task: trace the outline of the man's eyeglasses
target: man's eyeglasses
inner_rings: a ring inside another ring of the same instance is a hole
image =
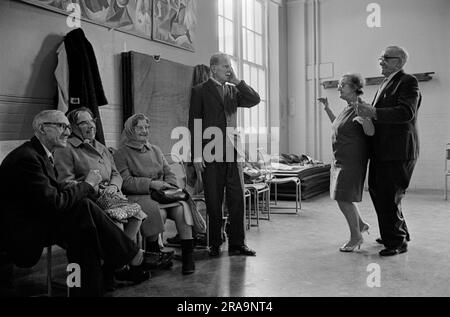
[[[340,89],[346,86],[346,85],[350,85],[347,83],[339,83],[338,85],[338,89]]]
[[[64,123],[54,122],[44,122],[41,124],[48,125],[52,125],[58,127],[60,130],[65,131],[67,129],[71,132],[72,130],[70,125]]]
[[[400,59],[400,57],[390,56],[382,55],[384,56],[381,56],[377,59],[380,61],[386,61],[394,59]]]
[[[94,118],[94,119],[82,121],[77,123],[77,125],[83,127],[81,126],[86,126],[90,124],[94,125],[95,127],[97,120],[97,118]]]

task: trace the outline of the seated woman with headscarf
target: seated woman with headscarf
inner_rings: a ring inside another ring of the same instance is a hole
[[[160,248],[157,241],[158,234],[164,231],[164,223],[167,218],[174,220],[181,239],[182,257],[182,274],[192,274],[195,270],[195,266],[193,256],[193,247],[192,226],[186,222],[187,213],[191,212],[185,209],[185,204],[168,205],[168,207],[160,208],[160,204],[151,198],[150,194],[152,190],[177,187],[177,181],[175,176],[165,158],[160,148],[148,142],[149,132],[149,120],[144,114],[135,114],[129,118],[125,123],[120,146],[118,150],[114,155],[117,167],[123,179],[123,191],[127,195],[129,200],[139,204],[150,219],[160,219],[162,216],[163,222],[153,222],[154,228],[145,235],[147,246],[152,252]]]
[[[104,145],[95,140],[96,130],[95,120],[91,111],[87,108],[81,107],[70,112],[67,116],[72,127],[72,133],[68,139],[66,148],[57,149],[54,154],[56,167],[59,181],[70,183],[84,180],[90,170],[98,170],[102,178],[102,182],[98,190],[97,197],[92,197],[95,202],[103,194],[121,201],[126,202],[126,198],[121,194],[122,178],[120,174],[117,170],[112,155]],[[122,220],[125,234],[135,242],[143,219],[147,217],[145,213],[139,210],[132,216]]]

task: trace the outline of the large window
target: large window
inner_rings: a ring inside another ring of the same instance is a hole
[[[240,109],[238,116],[238,125],[243,128],[247,137],[250,136],[255,136],[259,147],[266,147],[267,143],[268,127],[267,94],[267,52],[266,48],[267,38],[266,24],[267,9],[265,0],[218,0],[218,19],[219,51],[226,53],[232,56],[232,64],[238,76],[243,79],[258,92],[261,98],[261,102],[259,105],[249,109]]]

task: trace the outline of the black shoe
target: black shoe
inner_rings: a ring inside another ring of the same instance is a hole
[[[172,250],[166,251],[165,252],[162,248],[160,252],[164,257],[169,258],[171,259],[169,260],[172,260],[174,256],[175,252]]]
[[[167,238],[166,241],[168,244],[173,245],[179,245],[181,244],[181,240],[179,235],[177,233],[175,236],[171,238]]]
[[[382,239],[381,238],[377,238],[375,241],[379,244],[383,244],[382,245],[384,244]],[[407,236],[406,239],[407,242],[411,241],[410,240],[409,236]]]
[[[379,254],[381,256],[391,256],[407,252],[407,245],[408,244],[404,243],[402,245],[396,248],[386,248],[380,251]]]
[[[173,257],[173,255],[167,253],[157,252],[145,252],[144,255],[143,267],[147,270],[164,269],[165,269],[169,268],[173,266],[173,262],[171,261]]]
[[[221,251],[220,247],[216,246],[211,246],[209,250],[209,256],[212,257],[217,257],[221,255]]]
[[[135,283],[133,284],[138,284],[143,282],[147,280],[151,277],[150,272],[146,270],[144,270],[142,265],[138,266],[134,266],[130,265],[125,268],[115,272],[115,278],[120,281],[129,281]]]
[[[248,246],[244,245],[240,245],[242,246],[229,246],[228,251],[229,255],[240,255],[253,256],[257,255],[255,251],[248,248]]]

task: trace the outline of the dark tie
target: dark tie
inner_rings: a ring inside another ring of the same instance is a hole
[[[53,156],[50,156],[48,157],[50,162],[53,167],[54,167],[54,161]]]

